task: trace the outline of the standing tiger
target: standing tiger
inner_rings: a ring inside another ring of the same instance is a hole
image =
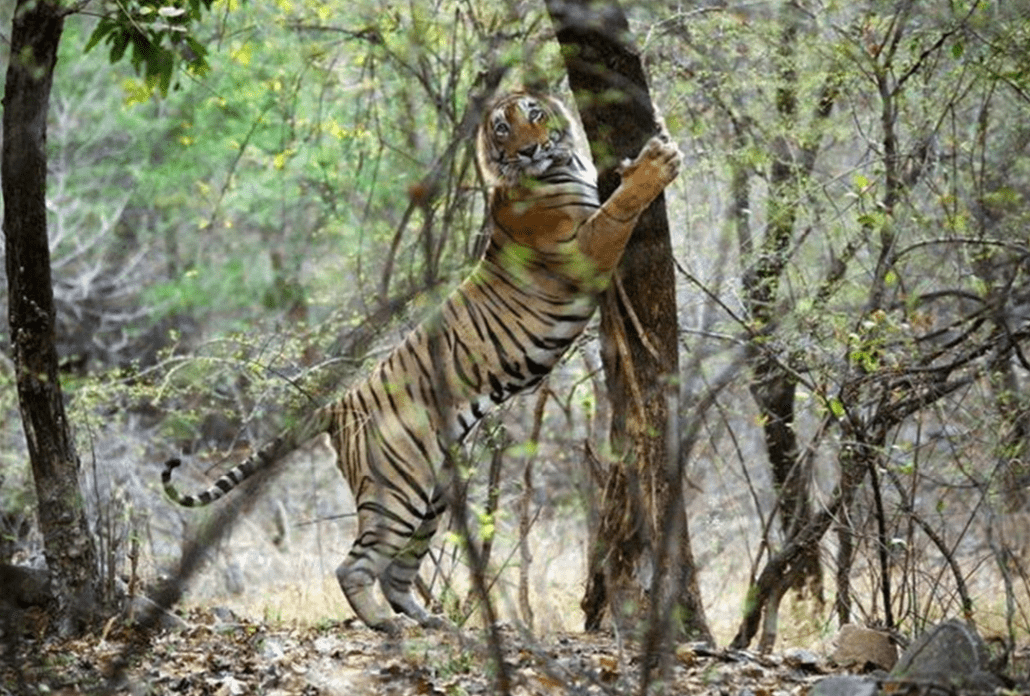
[[[601,205],[593,166],[574,135],[571,118],[561,103],[551,97],[520,91],[499,97],[485,112],[476,141],[480,167],[490,186],[490,241],[479,264],[462,284],[364,379],[336,401],[321,408],[261,448],[198,495],[180,495],[170,482],[178,458],[167,461],[161,478],[167,495],[181,506],[203,506],[221,497],[250,475],[325,432],[338,454],[338,465],[355,496],[358,520],[358,537],[336,573],[341,589],[359,618],[373,628],[396,634],[398,627],[389,611],[373,596],[377,579],[391,608],[428,627],[442,624],[413,598],[411,585],[445,508],[446,488],[439,473],[450,445],[461,440],[490,407],[540,382],[584,329],[621,256],[639,215],[677,175],[682,158],[676,146],[660,136],[650,140],[634,160],[622,163],[620,187]]]

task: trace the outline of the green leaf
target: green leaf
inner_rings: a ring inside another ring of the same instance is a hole
[[[883,213],[875,212],[874,212],[860,214],[857,218],[857,222],[863,227],[877,229],[882,226],[884,219]]]
[[[828,403],[831,413],[837,418],[842,418],[845,414],[845,409],[841,400],[837,397],[831,397]]]
[[[84,49],[84,53],[87,53],[113,32],[117,28],[117,24],[105,17],[99,21],[95,29],[89,38]]]
[[[112,45],[109,57],[111,63],[118,63],[124,55],[129,43],[129,35],[126,31],[122,30],[112,36]]]

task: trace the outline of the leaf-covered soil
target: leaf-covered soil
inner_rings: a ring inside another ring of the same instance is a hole
[[[240,694],[324,695],[405,694],[497,694],[497,676],[484,631],[425,631],[411,626],[400,639],[392,640],[359,625],[333,624],[297,627],[262,623],[198,610],[187,616],[184,628],[159,632],[147,646],[132,645],[132,632],[118,628],[106,635],[59,642],[21,641],[16,658],[5,659],[0,694],[35,693],[198,694],[224,696]],[[620,649],[613,637],[602,634],[563,635],[542,643],[504,627],[500,633],[513,694],[604,693],[637,693],[641,667],[637,648]],[[663,680],[667,693],[802,694],[826,671],[820,660],[800,650],[783,656],[763,656],[743,651],[714,651],[698,646],[680,645]],[[129,662],[121,677],[112,680],[124,656]]]
[[[240,619],[228,612],[197,610],[189,614],[180,628],[161,631],[142,644],[130,629],[110,626],[105,635],[62,641],[23,640],[6,648],[0,694],[193,694],[228,696],[247,694],[351,696],[401,694],[438,695],[499,693],[497,672],[484,631],[427,631],[411,626],[400,639],[390,639],[356,624],[342,623],[297,627]],[[639,694],[642,660],[637,646],[621,647],[612,636],[603,634],[566,634],[544,643],[502,627],[502,650],[510,681],[510,693],[522,696],[566,693],[589,694]],[[697,644],[678,645],[664,674],[653,670],[652,679],[662,685],[655,693],[771,696],[807,694],[816,683],[835,671],[824,657],[796,649],[765,656],[749,651],[716,650]],[[1029,693],[1016,689],[1004,693]]]

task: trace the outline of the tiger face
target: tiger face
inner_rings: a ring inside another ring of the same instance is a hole
[[[575,145],[570,128],[571,121],[563,106],[555,99],[526,92],[517,92],[503,96],[486,110],[478,133],[477,153],[483,174],[503,185],[514,185],[524,178],[537,179],[553,167],[567,165],[574,155]]]

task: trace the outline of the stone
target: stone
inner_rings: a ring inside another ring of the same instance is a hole
[[[890,681],[899,683],[910,682],[932,683],[967,692],[991,692],[995,687],[1004,685],[1003,681],[988,670],[989,654],[986,645],[974,629],[962,621],[951,619],[935,626],[918,639],[905,651],[892,671]]]
[[[878,686],[876,681],[867,677],[852,675],[841,675],[828,677],[817,682],[809,692],[809,696],[875,696]]]
[[[800,648],[791,648],[786,651],[783,656],[786,663],[792,667],[808,672],[815,673],[825,671],[820,664],[818,656],[811,651]]]
[[[897,649],[888,633],[852,624],[844,624],[840,629],[834,640],[835,648],[831,658],[838,666],[865,671],[871,668],[890,671],[898,661]]]

